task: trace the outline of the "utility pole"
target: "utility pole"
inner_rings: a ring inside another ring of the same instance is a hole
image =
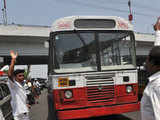
[[[133,17],[131,7],[131,1],[129,0],[128,3],[129,10],[129,14],[128,18],[131,23],[133,19]]]
[[[2,3],[3,7],[2,5],[2,12],[3,24],[6,25],[7,25],[7,15],[6,4],[6,0],[2,0],[3,5]]]

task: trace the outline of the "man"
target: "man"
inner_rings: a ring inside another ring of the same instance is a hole
[[[39,89],[40,85],[37,79],[36,78],[33,82],[33,88],[34,86],[33,92],[34,90],[34,96],[37,104],[39,104],[38,99],[39,99],[40,91],[40,87]]]
[[[24,70],[18,69],[14,71],[14,67],[16,60],[16,59],[18,55],[17,53],[13,53],[15,52],[13,51],[10,52],[11,57],[12,57],[10,66],[8,71],[8,75],[9,79],[8,82],[8,86],[10,90],[11,96],[11,103],[12,109],[14,120],[29,120],[29,115],[28,112],[29,114],[28,106],[30,105],[27,105],[27,98],[25,88],[24,90],[22,83],[23,85],[24,77]]]
[[[24,82],[24,85],[23,85],[26,91],[28,102],[29,105],[35,104],[35,101],[34,96],[32,90],[33,87],[31,82],[29,81],[31,80],[28,80]]]
[[[0,120],[5,120],[5,119],[3,115],[1,108],[0,110]]]
[[[150,73],[149,82],[144,91],[143,96],[141,100],[141,114],[142,120],[160,120],[160,18],[158,18],[158,19],[155,25],[154,24],[154,29],[156,32],[156,34],[155,47],[152,48],[146,60],[146,70]]]
[[[155,23],[154,27],[156,38],[154,44],[156,46],[160,46],[160,16],[157,20],[156,25]]]

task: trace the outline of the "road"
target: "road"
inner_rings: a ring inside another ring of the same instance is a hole
[[[31,120],[47,120],[48,111],[47,104],[47,90],[44,90],[40,96],[39,100],[39,104],[37,104],[33,105],[31,109],[30,108],[30,112]],[[140,120],[140,112],[138,111],[136,112],[132,112],[119,115],[115,115],[100,117],[93,118],[87,119],[82,119],[85,120]]]

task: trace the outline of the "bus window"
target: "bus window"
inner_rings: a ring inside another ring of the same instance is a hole
[[[72,68],[78,68],[91,66],[95,66],[96,64],[95,58],[96,50],[94,38],[94,34],[92,33],[77,33],[80,34],[78,35],[75,33],[67,34],[58,34],[56,37],[56,50],[57,60],[60,66],[60,69],[67,68],[67,67]],[[80,36],[82,37],[80,38],[79,36]]]
[[[101,59],[101,65],[103,66],[108,65],[106,66],[115,65],[123,65],[132,64],[132,60],[131,56],[130,45],[129,45],[131,41],[132,40],[128,39],[126,41],[126,37],[131,36],[127,33],[118,33],[115,32],[111,33],[100,33],[99,35],[100,47],[101,51],[100,49]]]

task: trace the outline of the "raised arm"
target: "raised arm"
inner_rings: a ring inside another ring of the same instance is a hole
[[[18,56],[17,52],[15,53],[14,51],[10,51],[10,55],[12,59],[11,60],[11,61],[8,72],[8,76],[13,82],[13,75],[14,67],[16,60],[17,56]]]
[[[156,38],[155,39],[154,45],[156,46],[160,46],[160,16],[157,20],[156,24],[154,25],[155,35]]]

